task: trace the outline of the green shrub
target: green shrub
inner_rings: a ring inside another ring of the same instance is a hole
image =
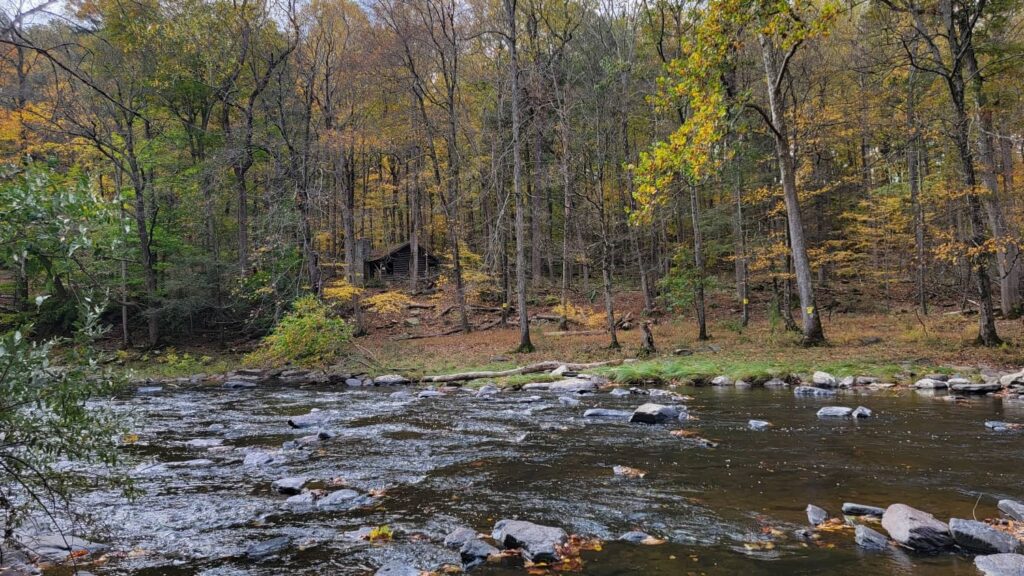
[[[245,358],[248,363],[259,365],[276,366],[288,363],[301,366],[314,367],[327,365],[343,353],[345,345],[349,342],[353,334],[353,328],[345,320],[332,316],[330,308],[313,296],[303,296],[292,303],[292,311],[283,318],[263,341],[258,349]]]

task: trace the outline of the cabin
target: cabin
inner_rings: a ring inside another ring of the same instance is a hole
[[[364,274],[367,279],[379,279],[408,278],[410,274],[412,259],[411,243],[407,241],[373,253],[364,262]],[[440,264],[440,259],[431,254],[424,246],[420,245],[418,249],[418,276],[425,277],[435,274]]]

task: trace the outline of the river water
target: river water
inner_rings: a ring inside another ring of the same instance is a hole
[[[648,399],[640,394],[617,398],[605,393],[583,396],[579,407],[562,407],[553,393],[508,391],[489,401],[465,391],[438,398],[393,397],[396,388],[344,389],[310,385],[234,391],[206,388],[135,395],[111,404],[132,421],[138,440],[125,449],[141,496],[129,502],[117,491],[87,493],[79,502],[107,528],[106,537],[122,555],[89,570],[97,574],[175,575],[296,574],[366,575],[387,561],[402,560],[426,570],[459,558],[440,544],[447,532],[462,525],[487,533],[500,518],[519,518],[606,540],[599,551],[585,552],[583,573],[598,576],[633,574],[855,575],[884,574],[977,575],[970,558],[950,554],[926,557],[900,551],[864,552],[854,544],[852,530],[831,531],[810,542],[793,535],[807,524],[804,508],[811,502],[837,515],[844,500],[883,507],[900,501],[945,519],[995,517],[997,498],[1024,499],[1024,453],[1021,434],[987,431],[984,420],[1024,421],[1024,402],[982,398],[963,403],[911,391],[843,392],[836,399],[799,398],[788,389],[680,388],[695,419],[685,424],[647,425],[583,419],[586,407],[632,409]],[[350,510],[289,509],[269,485],[284,476],[307,476],[313,488],[344,486],[372,496],[372,503]],[[277,464],[245,466],[246,453],[276,449],[312,432],[290,428],[287,419],[315,408],[330,416],[321,427],[336,436],[315,446],[277,453]],[[875,417],[861,420],[818,420],[816,410],[829,404],[870,407]],[[294,543],[279,556],[261,561],[245,556],[250,545],[283,535]],[[369,543],[351,532],[383,524],[396,530],[392,542]],[[642,530],[668,542],[653,546],[614,542],[623,531]],[[719,444],[712,449],[669,432],[684,427]],[[524,570],[484,566],[472,572],[484,575],[525,574]],[[614,476],[616,464],[646,470],[644,478]],[[221,439],[219,448],[190,448],[185,443],[194,439]],[[746,428],[750,418],[772,421],[773,427],[761,433]],[[536,393],[541,401],[519,402]]]

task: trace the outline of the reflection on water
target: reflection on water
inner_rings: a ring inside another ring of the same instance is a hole
[[[594,576],[704,574],[786,575],[801,574],[976,574],[969,558],[862,552],[854,545],[852,530],[828,534],[810,543],[793,534],[806,523],[804,508],[812,502],[837,515],[843,501],[882,506],[901,501],[944,518],[995,516],[997,498],[1024,498],[1024,451],[1020,450],[1021,435],[989,432],[984,420],[1024,420],[1022,404],[984,398],[961,404],[909,392],[842,393],[835,399],[796,398],[789,390],[713,388],[685,389],[692,397],[690,427],[719,445],[708,450],[669,433],[672,427],[583,420],[586,407],[632,408],[644,402],[643,396],[586,395],[578,407],[562,407],[553,394],[536,403],[514,403],[526,393],[508,393],[490,401],[459,392],[443,398],[390,397],[394,389],[265,388],[245,391],[202,390],[133,397],[114,402],[117,409],[131,415],[141,440],[130,448],[141,498],[129,503],[114,491],[87,494],[81,503],[109,528],[116,548],[135,552],[91,570],[98,574],[366,574],[387,561],[402,558],[426,570],[459,558],[439,544],[448,531],[463,524],[487,533],[498,518],[516,517],[610,540],[629,530],[642,530],[670,541],[661,547],[608,542],[600,552],[587,552],[585,572]],[[288,509],[269,483],[284,476],[307,476],[315,489],[338,484],[380,496],[375,507],[344,511]],[[281,463],[258,467],[242,466],[247,451],[276,449],[317,429],[290,429],[286,420],[314,408],[335,411],[322,428],[336,435],[332,440],[275,456]],[[876,417],[861,421],[816,419],[817,408],[829,404],[870,406]],[[261,562],[245,557],[250,545],[283,535],[293,537],[293,546],[283,556]],[[393,542],[372,545],[349,534],[360,528],[387,524],[401,533]],[[223,447],[190,450],[184,442],[198,438],[223,438]],[[642,480],[613,476],[615,464],[647,470]],[[745,424],[751,418],[773,422],[766,432],[750,432]],[[475,570],[479,575],[519,574],[523,571],[489,567]],[[758,540],[773,540],[769,546],[749,546]]]

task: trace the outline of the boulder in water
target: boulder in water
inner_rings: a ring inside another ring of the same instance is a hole
[[[271,486],[277,493],[285,495],[292,495],[299,494],[307,481],[307,478],[303,477],[287,477],[273,481]]]
[[[771,423],[767,421],[763,420],[757,420],[753,419],[748,421],[748,428],[755,431],[762,431],[766,430],[771,427]]]
[[[813,504],[808,504],[806,511],[808,522],[813,526],[817,526],[828,520],[829,516],[826,510]]]
[[[599,408],[592,408],[584,412],[584,418],[597,419],[616,419],[627,420],[632,417],[633,413],[629,411]]]
[[[986,554],[1009,553],[1017,552],[1020,548],[1020,542],[1010,534],[997,530],[987,524],[972,520],[954,518],[949,521],[950,532],[954,540],[959,547],[974,553]]]
[[[930,514],[903,504],[893,504],[887,508],[883,515],[882,524],[893,540],[902,545],[920,552],[935,552],[952,546],[954,542],[950,534],[948,525],[936,519]]]
[[[812,382],[814,386],[825,388],[835,388],[838,384],[837,379],[832,374],[822,371],[815,371],[812,376]]]
[[[889,539],[881,533],[863,525],[857,525],[855,528],[855,541],[861,547],[870,550],[883,550],[889,547]]]
[[[571,407],[575,407],[580,405],[580,400],[567,396],[563,396],[558,399],[560,404],[564,406]]]
[[[464,544],[478,537],[477,532],[467,527],[458,527],[447,535],[444,540],[445,547],[454,550],[460,550]]]
[[[835,406],[828,406],[820,408],[817,414],[817,418],[845,418],[850,416],[855,411],[849,407]]]
[[[869,516],[881,518],[885,512],[884,508],[848,502],[842,504],[842,510],[844,514],[854,516]]]
[[[497,548],[482,540],[475,538],[465,542],[459,549],[460,556],[462,561],[467,568],[472,568],[484,562],[492,555],[501,554]]]
[[[1017,521],[1024,522],[1024,502],[1022,502],[1006,499],[998,501],[997,506],[999,510],[1012,519]]]
[[[630,422],[652,424],[661,423],[678,417],[680,412],[676,407],[669,406],[653,403],[646,403],[635,409],[630,418]]]
[[[858,406],[850,415],[854,418],[869,418],[873,416],[872,410],[866,407],[862,406]]]
[[[525,521],[505,519],[496,522],[491,536],[502,546],[507,549],[520,548],[527,559],[534,562],[553,561],[558,560],[557,546],[568,540],[568,535],[562,528],[544,526]]]
[[[945,389],[949,386],[946,381],[933,378],[926,378],[928,377],[917,380],[912,386],[912,388],[930,390]]]
[[[411,565],[403,562],[395,561],[387,563],[379,568],[374,574],[377,576],[421,576],[422,571]]]
[[[402,375],[394,374],[388,374],[375,377],[373,380],[373,384],[377,386],[392,386],[409,384],[410,380]]]
[[[975,565],[981,572],[984,576],[1024,576],[1024,555],[1008,553],[1002,553],[1000,554],[977,556],[975,559]]]
[[[281,536],[249,546],[246,551],[246,556],[251,559],[260,560],[278,555],[290,548],[292,541],[290,537],[285,536]]]
[[[833,390],[807,386],[798,386],[792,390],[795,396],[829,397],[836,396],[836,392]]]

